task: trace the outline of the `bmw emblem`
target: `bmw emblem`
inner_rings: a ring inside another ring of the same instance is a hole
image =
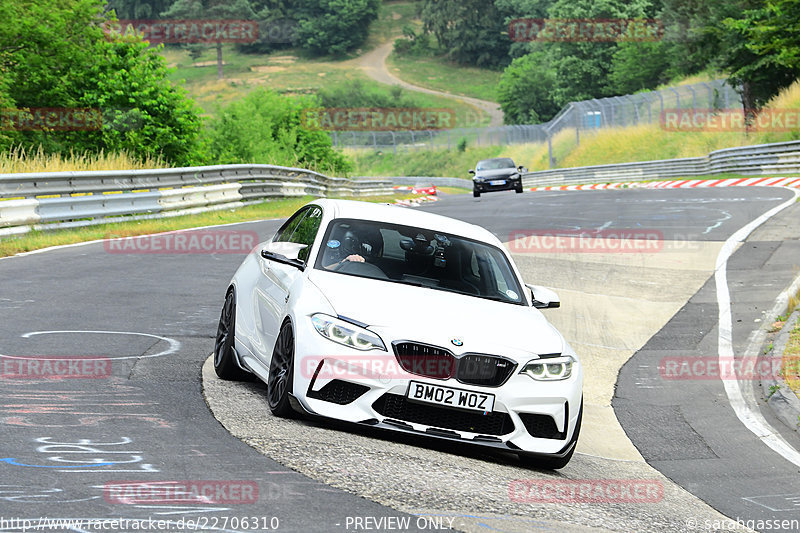
[[[459,347],[462,346],[463,346],[463,342],[461,339],[457,338],[453,338],[450,342],[455,346]]]

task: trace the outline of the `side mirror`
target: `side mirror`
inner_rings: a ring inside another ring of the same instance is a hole
[[[468,172],[469,172],[469,174],[475,175],[475,170],[470,169]]]
[[[298,243],[288,242],[270,242],[261,252],[261,256],[266,259],[297,267],[301,270],[305,270],[305,263],[299,259],[300,252],[307,247],[307,245]]]
[[[528,172],[528,169],[526,167],[520,166],[519,165],[518,170],[519,172],[523,173]]]
[[[557,294],[552,290],[542,286],[526,284],[526,285],[532,292],[532,298],[533,306],[539,309],[560,308],[560,300]]]

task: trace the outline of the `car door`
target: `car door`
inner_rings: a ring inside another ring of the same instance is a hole
[[[259,303],[260,331],[266,351],[263,355],[265,364],[268,364],[281,325],[288,312],[288,303],[291,289],[303,276],[304,272],[294,266],[261,257],[261,275],[256,286],[257,296]],[[308,246],[300,252],[298,259],[306,263],[322,219],[322,209],[317,206],[311,206],[298,212],[283,225],[277,232],[273,242],[294,242]]]

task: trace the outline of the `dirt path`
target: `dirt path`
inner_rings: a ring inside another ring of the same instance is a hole
[[[393,41],[389,41],[364,55],[354,60],[355,64],[360,68],[370,77],[380,83],[400,86],[408,90],[454,99],[463,102],[479,109],[490,116],[489,126],[503,126],[503,114],[498,103],[478,99],[434,90],[418,86],[404,81],[398,78],[390,72],[386,65],[386,60],[393,48]]]

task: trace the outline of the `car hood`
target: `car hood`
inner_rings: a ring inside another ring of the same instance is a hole
[[[445,347],[457,354],[471,352],[505,355],[522,362],[529,360],[532,354],[562,353],[564,346],[563,337],[545,318],[539,310],[532,307],[499,302],[433,289],[314,270],[309,278],[321,291],[331,304],[337,314],[366,324],[386,341],[409,340]],[[452,341],[457,338],[464,345],[457,347]]]
[[[475,177],[480,178],[503,178],[518,174],[518,170],[514,168],[506,168],[504,169],[486,170],[476,171]]]

